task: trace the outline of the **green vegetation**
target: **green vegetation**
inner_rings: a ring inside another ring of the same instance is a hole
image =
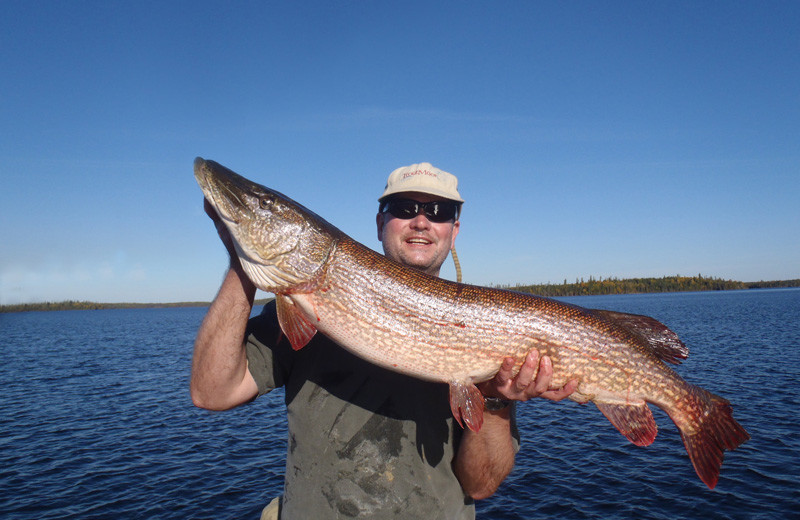
[[[524,285],[508,286],[504,285],[496,287],[534,294],[547,297],[564,296],[622,294],[674,292],[708,291],[800,287],[800,279],[776,281],[743,282],[703,276],[687,277],[678,275],[659,278],[639,278],[619,280],[615,278],[602,279],[577,280],[573,283],[551,284]],[[210,302],[146,303],[102,303],[82,301],[54,302],[6,305],[0,305],[0,313],[35,311],[119,309],[142,308],[207,307]],[[262,305],[272,299],[257,299],[254,305]]]
[[[615,278],[603,279],[595,279],[591,276],[588,281],[581,279],[569,284],[566,279],[563,284],[550,284],[503,286],[506,288],[548,297],[562,296],[624,294],[733,290],[768,288],[800,287],[800,279],[776,281],[742,282],[698,275],[693,277],[687,277],[678,275],[659,278],[637,278],[620,280]]]

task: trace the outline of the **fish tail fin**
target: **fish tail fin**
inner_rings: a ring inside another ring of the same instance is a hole
[[[709,401],[702,412],[689,416],[689,420],[677,421],[673,420],[678,427],[685,447],[696,472],[702,481],[711,489],[716,486],[724,456],[724,450],[733,450],[750,438],[749,433],[732,417],[732,408],[728,400],[707,392]],[[705,391],[696,387],[695,390]]]
[[[449,384],[450,390],[450,405],[453,416],[462,428],[466,425],[471,431],[479,432],[483,422],[483,415],[484,399],[483,395],[471,381],[454,381]]]

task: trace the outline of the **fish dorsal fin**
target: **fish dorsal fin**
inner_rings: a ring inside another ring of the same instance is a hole
[[[595,401],[596,406],[623,435],[634,444],[638,446],[649,446],[654,440],[657,433],[657,426],[649,407],[643,402],[639,404],[620,404],[604,403]]]
[[[277,315],[281,329],[288,339],[294,350],[299,350],[305,346],[313,337],[318,329],[311,323],[297,306],[286,296],[280,295],[276,295],[276,299]]]
[[[609,310],[591,309],[592,314],[624,328],[631,333],[643,339],[657,357],[663,361],[675,364],[679,364],[684,359],[688,357],[688,349],[675,333],[660,322],[648,316],[624,313]]]

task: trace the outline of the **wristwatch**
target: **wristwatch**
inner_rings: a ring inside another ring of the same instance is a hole
[[[484,409],[490,411],[499,411],[504,409],[508,407],[512,402],[512,401],[495,397],[485,396],[484,399]]]

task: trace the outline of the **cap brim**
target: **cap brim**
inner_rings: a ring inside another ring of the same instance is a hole
[[[378,200],[378,202],[382,202],[391,196],[402,193],[422,193],[462,203],[465,201],[459,197],[454,197],[452,193],[441,190],[437,190],[433,188],[419,186],[412,190],[395,190],[387,189]]]

